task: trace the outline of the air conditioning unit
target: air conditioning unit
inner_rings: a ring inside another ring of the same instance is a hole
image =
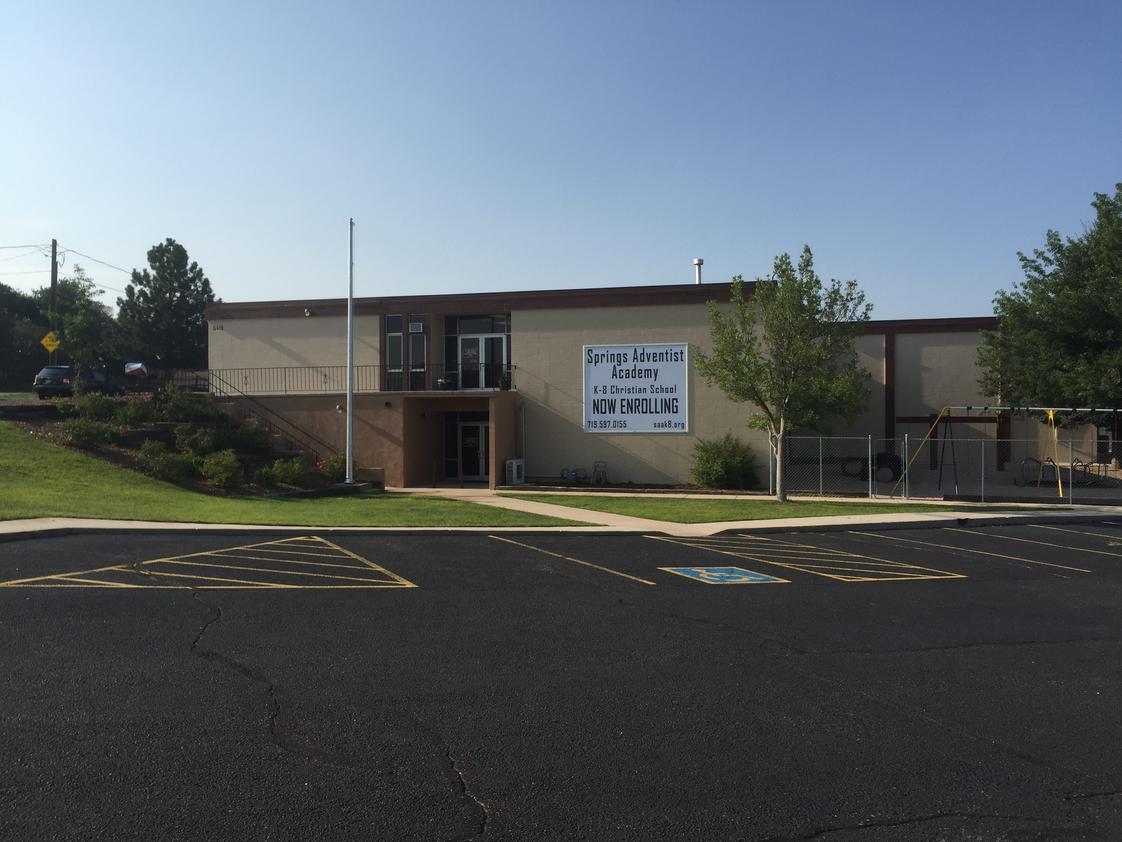
[[[524,459],[512,459],[506,461],[506,485],[511,486],[525,484],[525,474]]]

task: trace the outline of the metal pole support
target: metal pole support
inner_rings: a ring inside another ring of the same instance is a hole
[[[985,472],[986,468],[985,453],[985,438],[980,439],[981,447],[981,502],[985,503]]]
[[[906,500],[910,495],[910,451],[908,434],[905,432],[904,441],[904,496]]]
[[[823,471],[823,440],[821,436],[819,436],[819,495],[823,496],[824,492]]]
[[[1073,439],[1069,439],[1068,445],[1069,447],[1069,484],[1068,486],[1069,504],[1074,504],[1074,499],[1073,465],[1074,458],[1073,445]]]
[[[867,448],[868,459],[867,466],[868,488],[868,495],[869,499],[873,499],[873,477],[874,471],[871,433],[869,434],[867,440]]]

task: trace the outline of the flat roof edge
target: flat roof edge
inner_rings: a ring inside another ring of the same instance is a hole
[[[364,315],[411,312],[432,313],[460,313],[526,309],[554,309],[613,306],[643,306],[703,303],[709,300],[726,301],[731,297],[731,282],[720,283],[659,285],[623,287],[496,292],[405,296],[363,297],[355,299],[355,313]],[[344,315],[346,310],[346,298],[217,303],[206,307],[206,318],[279,318],[303,316],[306,309],[313,315]]]
[[[722,283],[654,285],[627,287],[519,291],[406,296],[364,297],[355,299],[355,314],[360,316],[381,315],[388,313],[458,314],[543,309],[576,309],[598,307],[661,306],[729,301],[731,294],[731,282]],[[206,307],[206,320],[286,318],[345,316],[346,300],[342,298],[239,302],[216,302]],[[863,331],[866,335],[903,332],[973,332],[997,329],[996,316],[969,316],[879,320],[869,320]]]

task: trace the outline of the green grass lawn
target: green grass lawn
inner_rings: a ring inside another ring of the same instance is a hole
[[[9,404],[9,405],[29,403],[38,403],[38,396],[32,391],[26,391],[24,392],[0,392],[0,405]]]
[[[9,424],[0,422],[0,520],[52,516],[192,522],[317,526],[423,526],[446,527],[471,526],[534,526],[573,525],[577,522],[494,508],[474,503],[422,496],[372,494],[363,496],[310,499],[214,497],[173,486],[72,450],[43,442]]]
[[[509,497],[576,508],[679,523],[697,523],[825,516],[943,511],[955,511],[954,506],[912,504],[815,501],[790,501],[782,505],[771,499],[732,499],[717,497],[709,499],[688,499],[668,497],[626,497],[598,495],[504,494]]]

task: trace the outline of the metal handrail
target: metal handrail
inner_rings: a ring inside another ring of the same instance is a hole
[[[248,411],[260,422],[276,433],[287,438],[302,449],[310,452],[317,462],[322,461],[325,456],[337,454],[338,450],[333,446],[307,431],[301,428],[228,382],[212,369],[210,373],[212,389],[216,380],[223,389],[222,396],[229,396],[232,391],[238,406]],[[220,393],[215,391],[216,397]]]
[[[355,367],[355,392],[471,391],[476,390],[506,390],[511,388],[514,366],[504,363],[455,365],[432,364],[421,366],[360,365]],[[346,366],[281,366],[273,367],[211,369],[211,390],[217,395],[227,388],[243,394],[343,394],[346,388]]]

